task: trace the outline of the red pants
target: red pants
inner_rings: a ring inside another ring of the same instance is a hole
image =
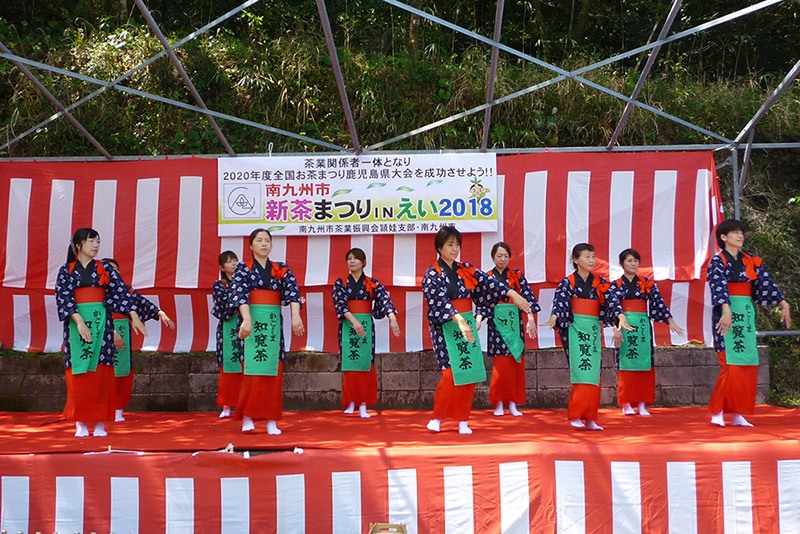
[[[115,399],[114,370],[113,366],[100,364],[96,370],[73,375],[71,368],[66,369],[66,375],[67,399],[63,414],[66,419],[72,422],[78,421],[88,423],[114,421]]]
[[[221,368],[219,372],[218,393],[216,401],[219,406],[236,406],[239,399],[240,388],[243,377],[243,373],[225,373]]]
[[[652,367],[649,371],[631,371],[619,370],[618,375],[618,405],[622,406],[627,403],[636,404],[643,402],[650,405],[654,402],[655,388],[655,372]]]
[[[493,362],[493,367],[489,394],[491,406],[495,406],[499,402],[513,402],[517,404],[525,404],[526,400],[526,384],[524,354],[521,355],[519,364],[512,356],[496,356],[492,358]]]
[[[731,412],[746,415],[753,414],[754,412],[758,380],[758,365],[729,365],[726,361],[725,351],[717,353],[720,369],[709,403],[709,412],[713,414],[721,412]]]
[[[255,420],[270,420],[277,421],[282,419],[282,385],[283,361],[279,362],[277,376],[243,375],[235,416],[238,419],[247,416]]]
[[[474,397],[475,384],[469,384],[456,386],[453,381],[452,369],[445,369],[434,393],[434,403],[433,418],[440,419],[450,418],[459,421],[468,421]]]
[[[573,384],[570,393],[568,401],[568,411],[567,415],[569,420],[576,419],[597,420],[598,411],[600,402],[601,387],[591,384]]]
[[[132,387],[134,379],[134,372],[132,367],[130,373],[124,377],[115,377],[114,381],[115,393],[115,409],[124,409],[129,405],[132,391]]]
[[[342,371],[342,406],[346,407],[352,402],[358,405],[365,403],[369,405],[373,405],[377,403],[377,377],[374,363],[367,372],[359,371]]]

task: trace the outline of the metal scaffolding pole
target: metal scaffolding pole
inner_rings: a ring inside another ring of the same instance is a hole
[[[731,148],[730,153],[732,172],[733,189],[734,211],[734,218],[738,220],[740,219],[740,205],[739,182],[739,173],[738,148]]]
[[[664,44],[669,43],[786,1],[787,0],[766,0],[673,35],[665,39],[648,44],[588,66],[569,72],[524,53],[413,7],[397,0],[383,0],[384,2],[426,19],[491,46],[497,46],[499,49],[553,71],[561,74],[549,80],[490,103],[475,107],[463,112],[370,146],[369,148],[373,150],[424,132],[483,110],[490,105],[494,105],[531,92],[569,78],[608,94],[626,102],[631,101],[628,97],[581,77],[581,74],[638,54]],[[725,143],[731,143],[730,139],[715,133],[641,102],[635,101],[634,105]]]
[[[350,133],[355,153],[360,155],[361,151],[358,136],[342,73],[338,55],[334,41],[326,6],[324,0],[316,0],[322,27],[332,64],[332,68],[336,81],[338,91],[345,115],[346,122]]]
[[[615,145],[619,136],[622,132],[628,118],[633,108],[633,101],[637,100],[645,81],[649,74],[662,45],[658,45],[652,49],[635,87],[630,97],[631,100],[626,105],[615,129],[607,146],[609,150]],[[682,0],[675,0],[670,10],[657,40],[663,40],[671,28],[680,9]]]
[[[145,68],[167,54],[167,50],[162,50],[151,57],[147,60],[113,80],[110,85],[102,87],[66,107],[66,111],[71,111],[85,103],[102,94],[110,88],[124,81],[134,74]],[[188,42],[201,35],[256,3],[261,0],[247,0],[247,1],[200,28],[189,34],[169,47],[172,50],[179,48]],[[60,111],[55,114],[42,121],[4,144],[0,146],[0,150],[4,150],[22,139],[44,127],[48,124],[58,119],[63,115]]]
[[[492,46],[492,52],[488,82],[486,103],[491,103],[494,99],[494,91],[496,79],[496,73],[499,54],[499,50],[496,46]],[[504,0],[498,0],[496,8],[496,13],[493,38],[494,42],[499,42],[501,37],[504,6]],[[484,124],[481,148],[482,153],[487,150],[491,121],[492,107],[490,104],[485,111]]]
[[[119,91],[187,110],[210,115],[241,124],[263,130],[327,148],[336,151],[346,152],[348,150],[343,147],[319,140],[311,138],[238,117],[188,104],[183,102],[138,90],[122,85],[116,85],[112,86],[109,82],[21,57],[13,54],[0,53],[0,57],[64,76],[74,78],[86,82],[110,88]]]
[[[166,38],[150,12],[142,0],[134,0],[137,6],[144,16],[146,21],[159,40],[171,61],[173,65],[179,73],[185,84],[190,91],[195,101],[201,109],[208,109],[201,96],[195,87],[190,77],[183,67],[181,62],[175,53],[171,48]],[[235,156],[235,153],[213,117],[209,114],[203,113],[206,117],[226,151],[230,156]]]
[[[749,170],[755,129],[751,128],[749,133],[744,155],[739,186],[739,195],[743,193],[747,181]]]
[[[32,82],[37,89],[62,113],[73,126],[77,128],[86,139],[105,157],[110,161],[113,157],[91,134],[65,107],[37,78],[24,64],[19,61],[9,58],[12,64],[19,69],[28,80]],[[11,51],[6,47],[4,43],[0,42],[0,50],[4,54],[13,55]]]
[[[780,97],[785,90],[790,86],[800,73],[800,60],[798,60],[790,70],[781,82],[772,93],[737,136],[734,140],[736,144],[740,143],[763,117]]]

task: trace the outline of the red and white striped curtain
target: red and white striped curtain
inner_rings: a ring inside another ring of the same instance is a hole
[[[247,239],[217,237],[217,160],[210,157],[120,162],[0,162],[0,237],[6,245],[0,252],[0,343],[15,350],[55,352],[61,349],[62,326],[57,319],[53,290],[58,269],[65,261],[71,235],[76,228],[90,225],[101,235],[100,257],[115,257],[125,280],[176,319],[177,330],[162,330],[156,322],[148,323],[148,337],[134,339],[134,349],[179,352],[213,350],[216,321],[210,314],[210,287],[218,275],[217,256],[221,250],[233,250],[244,260],[248,255]],[[569,258],[572,245],[585,241],[596,245],[599,274],[616,279],[622,274],[615,258],[623,248],[634,247],[642,254],[641,274],[655,278],[678,323],[686,327],[688,339],[711,343],[710,317],[704,267],[714,246],[712,232],[721,212],[713,155],[709,152],[667,153],[547,153],[498,157],[499,218],[498,233],[465,234],[461,258],[487,270],[493,266],[489,254],[493,242],[506,241],[513,251],[511,265],[523,269],[541,303],[543,314],[549,314],[554,288],[571,269]],[[425,270],[436,258],[432,235],[373,235],[365,233],[348,236],[274,237],[271,258],[289,264],[307,301],[302,311],[307,327],[304,337],[292,336],[286,320],[286,337],[293,350],[339,351],[330,289],[335,279],[346,274],[345,252],[355,245],[365,250],[368,260],[366,272],[386,285],[398,310],[403,336],[390,337],[387,320],[376,322],[378,352],[415,351],[430,347],[420,282]],[[540,326],[538,340],[529,343],[529,348],[557,346],[551,330]],[[656,339],[659,344],[687,342],[656,324]]]

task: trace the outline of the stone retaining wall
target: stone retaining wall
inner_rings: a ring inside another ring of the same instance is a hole
[[[136,353],[134,357],[134,390],[129,411],[216,411],[217,370],[214,355],[205,353],[168,355],[153,353]],[[29,355],[12,353],[0,355],[0,376],[3,386],[0,396],[0,411],[61,411],[66,399],[62,356],[58,354]],[[718,369],[715,353],[710,348],[658,348],[656,352],[657,385],[656,404],[662,406],[701,405],[707,403]],[[434,389],[440,377],[432,351],[383,354],[376,357],[379,386],[379,409],[431,409]],[[315,353],[288,353],[284,371],[284,410],[317,410],[338,409],[340,405],[341,374],[338,355]],[[565,355],[559,348],[526,352],[528,406],[538,408],[565,408],[570,387]],[[602,403],[607,406],[616,405],[616,369],[612,350],[603,349]],[[767,349],[761,346],[757,403],[767,402],[769,396],[769,362]],[[474,407],[488,409],[488,382],[477,386]],[[491,359],[487,358],[487,368],[491,370]]]

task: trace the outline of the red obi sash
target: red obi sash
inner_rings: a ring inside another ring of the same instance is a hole
[[[573,314],[585,315],[590,316],[599,317],[601,304],[599,300],[581,298],[577,297],[571,297],[571,303]]]
[[[471,312],[473,303],[471,299],[467,298],[460,298],[451,300],[451,303],[456,310],[460,313]]]
[[[114,312],[113,311],[111,315],[113,320],[125,320],[129,319],[129,316],[127,315]]]
[[[252,305],[280,305],[281,303],[280,292],[274,290],[254,289],[249,292],[251,306]]]
[[[372,314],[372,302],[365,300],[347,300],[347,307],[351,313],[368,314]]]
[[[751,297],[752,293],[751,286],[751,282],[728,282],[728,292],[730,296],[740,296]]]
[[[630,312],[647,313],[647,301],[642,299],[622,299],[621,302],[622,308],[624,312]]]
[[[75,300],[77,304],[96,302],[104,302],[105,290],[103,287],[96,287],[84,287],[76,288],[74,291]]]

